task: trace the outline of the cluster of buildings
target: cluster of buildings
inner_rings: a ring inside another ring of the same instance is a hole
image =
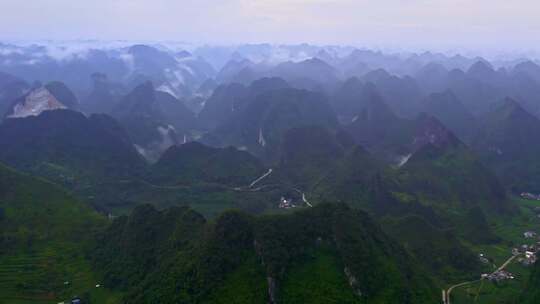
[[[537,233],[533,231],[527,231],[523,233],[524,239],[536,239],[536,242],[533,244],[524,244],[518,247],[513,248],[512,251],[513,258],[517,258],[517,261],[524,266],[529,266],[534,264],[537,260],[537,256],[540,252],[540,237],[537,237]],[[513,274],[503,269],[504,265],[496,271],[492,273],[488,274],[482,274],[480,278],[489,280],[493,282],[499,282],[504,280],[513,279],[515,278]],[[480,261],[487,264],[489,261],[483,254],[479,254]],[[507,263],[511,262],[509,260]]]
[[[533,200],[540,200],[540,194],[535,194],[527,192],[523,192],[519,195],[524,199]]]
[[[482,253],[479,254],[479,259],[481,263],[485,264],[489,264],[490,260],[489,262],[489,259]]]
[[[83,304],[83,301],[78,297],[76,296],[67,302],[61,301],[63,302],[58,302],[58,304]]]
[[[538,238],[536,243],[532,244],[524,244],[519,247],[512,249],[512,255],[521,255],[523,256],[518,258],[518,262],[525,266],[529,266],[535,263],[537,259],[537,255],[540,251],[540,238]],[[523,233],[524,238],[528,239],[532,239],[537,238],[537,233],[533,231],[527,231]]]
[[[499,269],[492,273],[485,273],[481,275],[481,279],[486,279],[492,282],[499,282],[504,280],[513,279],[515,278],[513,274],[503,269]],[[485,264],[489,264],[491,262],[484,254],[480,253],[479,256],[480,261]]]
[[[513,255],[517,255],[522,254],[523,256],[518,258],[518,262],[522,264],[524,266],[528,266],[532,265],[536,262],[537,258],[537,253],[540,252],[540,242],[536,242],[538,243],[530,245],[524,244],[518,248],[514,248],[512,249],[512,253]]]
[[[482,274],[482,279],[487,279],[493,282],[498,282],[510,279],[514,279],[515,278],[513,274],[507,271],[503,270],[498,270],[500,271],[496,271],[490,274]]]
[[[523,235],[526,239],[535,238],[537,236],[536,232],[532,231],[527,231],[523,233]]]
[[[281,209],[287,209],[294,208],[298,207],[292,202],[292,199],[286,199],[285,197],[281,197],[280,202],[278,207]]]
[[[526,250],[525,255],[523,258],[519,258],[518,261],[519,262],[524,266],[529,266],[535,264],[537,260],[537,254],[531,251],[527,251]]]

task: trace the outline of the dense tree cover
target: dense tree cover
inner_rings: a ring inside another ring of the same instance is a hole
[[[540,171],[540,165],[537,159],[540,149],[540,144],[533,139],[540,133],[540,120],[525,110],[517,101],[508,98],[498,104],[481,119],[481,128],[471,144],[483,161],[497,172],[501,180],[514,192],[540,192],[540,183],[537,177]]]
[[[340,138],[340,134],[344,137],[349,137],[339,131],[333,131],[320,126],[307,126],[305,127],[293,128],[287,131],[283,136],[279,151],[279,158],[275,165],[276,173],[269,177],[269,183],[279,183],[291,185],[297,188],[308,189],[315,185],[331,171],[338,161],[344,157],[345,150],[349,147],[346,138]]]
[[[237,187],[246,186],[253,180],[264,173],[264,168],[261,162],[256,158],[247,152],[238,150],[234,147],[222,148],[212,148],[201,144],[197,142],[191,142],[180,146],[173,146],[167,150],[156,164],[152,166],[151,173],[152,180],[164,184],[192,184],[198,182],[210,182]]]
[[[224,84],[219,86],[213,90],[212,94],[207,100],[198,117],[202,126],[206,129],[211,131],[222,126],[232,119],[237,119],[238,117],[255,96],[269,91],[288,88],[289,84],[284,79],[274,77],[264,78],[253,81],[248,87],[238,83]],[[213,140],[219,141],[218,138]]]
[[[467,211],[465,216],[460,224],[461,224],[461,230],[465,239],[474,244],[493,244],[498,242],[501,240],[498,236],[494,234],[490,227],[485,214],[479,206],[474,206]]]
[[[524,304],[534,304],[540,302],[540,289],[538,288],[540,285],[540,263],[537,262],[534,267],[528,279],[527,283],[527,287],[523,293],[520,300]]]
[[[481,205],[490,210],[508,211],[509,207],[504,188],[494,174],[482,165],[478,159],[465,147],[461,143],[451,147],[442,148],[429,144],[412,156],[397,174],[403,189],[416,193],[423,202],[437,202],[456,207],[466,207],[475,204]]]
[[[24,175],[0,164],[0,206],[2,210],[1,233],[1,251],[5,253],[17,248],[26,247],[31,252],[32,246],[27,244],[43,245],[48,242],[63,241],[74,241],[85,237],[80,235],[83,231],[87,230],[86,236],[91,235],[100,218],[97,213],[87,206],[77,201],[63,189],[47,181]]]
[[[323,51],[314,58],[266,66],[257,64],[238,55],[212,80],[213,70],[186,52],[174,53],[139,44],[121,51],[127,58],[109,60],[104,51],[90,50],[86,57],[73,60],[84,69],[65,62],[67,78],[88,79],[76,71],[89,71],[95,65],[115,75],[110,82],[105,74],[93,74],[94,88],[79,109],[91,112],[107,112],[120,122],[102,114],[87,116],[71,111],[48,111],[36,117],[5,121],[0,127],[0,160],[24,171],[59,182],[101,211],[128,214],[115,220],[88,252],[96,269],[104,273],[105,285],[125,293],[124,303],[259,303],[271,301],[283,303],[392,303],[432,303],[438,300],[438,287],[433,281],[444,283],[470,279],[472,274],[478,275],[479,264],[471,249],[501,242],[491,228],[494,217],[515,212],[505,190],[538,192],[538,144],[533,140],[540,129],[536,100],[540,67],[530,61],[499,72],[482,60],[465,69],[473,62],[457,56],[441,65],[434,54],[417,55],[406,62],[377,53],[356,50],[342,59]],[[68,294],[78,290],[62,286],[62,279],[90,272],[80,251],[87,250],[89,236],[103,224],[102,218],[54,185],[0,169],[0,244],[0,273],[15,274],[15,285],[0,279],[0,291],[28,291],[32,294]],[[0,115],[30,88],[21,79],[0,73]],[[44,86],[69,109],[76,108],[81,87],[74,93],[61,82],[51,82]],[[292,214],[276,207],[282,196],[307,209]],[[202,111],[197,117],[179,98],[190,95]],[[248,184],[272,168],[273,172],[252,188]],[[397,71],[417,71],[416,78],[391,75]],[[518,96],[498,104],[494,101],[508,94]],[[25,64],[33,78],[39,68]],[[139,153],[158,161],[150,166]],[[393,67],[392,73],[379,67],[380,62]],[[130,66],[114,66],[129,57]],[[197,138],[213,147],[187,141]],[[221,213],[232,206],[244,210]],[[307,208],[306,197],[316,207]],[[384,232],[374,221],[384,223]],[[97,281],[84,275],[88,283]],[[448,64],[464,70],[449,69]]]
[[[406,155],[409,151],[408,147],[412,142],[412,135],[415,125],[413,121],[397,116],[390,108],[382,97],[376,86],[371,83],[364,84],[352,80],[346,82],[342,88],[344,96],[337,97],[333,104],[336,109],[343,119],[345,118],[344,127],[359,145],[371,152],[379,158],[388,161],[393,161],[397,155]],[[346,106],[350,102],[353,106]]]
[[[385,230],[402,244],[406,250],[418,259],[422,265],[426,267],[442,281],[452,281],[454,282],[474,278],[481,269],[476,256],[472,251],[463,245],[456,236],[454,231],[448,229],[443,230],[432,225],[423,218],[417,215],[411,215],[395,219],[386,219],[383,221]]]
[[[432,93],[424,99],[422,103],[423,111],[437,118],[455,134],[462,140],[467,141],[474,135],[472,131],[478,129],[478,121],[455,95],[451,90],[447,90],[440,93]]]
[[[334,278],[327,282],[319,282],[333,293],[343,293],[353,303],[387,303],[399,297],[405,303],[427,303],[434,300],[438,295],[437,289],[421,267],[413,261],[403,248],[391,239],[363,212],[353,210],[342,204],[323,204],[288,215],[272,215],[254,217],[235,211],[226,212],[213,221],[206,223],[203,218],[187,208],[175,208],[164,211],[157,211],[149,206],[137,207],[131,216],[119,218],[99,240],[94,261],[97,268],[104,270],[107,285],[127,290],[126,303],[176,302],[189,303],[220,303],[221,293],[226,297],[237,288],[248,294],[237,299],[232,303],[248,303],[255,298],[282,303],[293,303],[296,297],[289,287],[293,284],[309,285],[312,278],[304,274],[302,268],[305,263],[317,263],[318,258],[330,259],[331,263],[319,274]],[[319,290],[305,290],[306,296]],[[291,282],[291,278],[297,278],[301,282]]]
[[[218,126],[203,140],[214,145],[223,146],[232,145],[238,147],[243,147],[255,155],[266,161],[275,161],[279,156],[279,150],[284,134],[292,128],[316,125],[332,128],[337,127],[337,120],[324,95],[310,91],[290,88],[284,88],[265,91],[248,99],[243,106],[235,110],[234,114],[222,124]]]
[[[40,116],[21,119],[9,119],[0,125],[0,160],[20,170],[37,175],[58,183],[74,192],[79,198],[90,203],[100,210],[108,212],[120,210],[129,210],[139,203],[150,202],[163,206],[193,202],[208,206],[208,214],[223,210],[233,205],[240,206],[245,200],[236,196],[251,196],[247,193],[234,192],[231,188],[246,186],[253,180],[265,172],[261,162],[250,154],[231,147],[223,149],[212,148],[196,143],[171,148],[156,165],[150,165],[138,154],[125,130],[110,116],[103,114],[93,114],[87,117],[80,113],[68,110],[46,111]],[[263,204],[250,210],[260,210],[265,208]]]
[[[129,139],[120,126],[110,116],[95,114],[87,118],[81,113],[68,110],[47,111],[38,116],[29,117],[22,119],[8,119],[0,125],[0,145],[4,148],[0,149],[0,161],[22,170],[46,176],[63,184],[79,184],[90,179],[96,179],[127,176],[135,174],[144,167],[144,163],[131,144]]]

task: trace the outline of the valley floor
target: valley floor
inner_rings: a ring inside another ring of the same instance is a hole
[[[0,289],[2,293],[0,304],[39,304],[69,302],[73,297],[78,296],[90,299],[90,303],[98,303],[111,304],[120,303],[121,294],[111,291],[101,284],[97,274],[92,270],[86,258],[80,254],[80,250],[72,254],[69,248],[64,248],[57,246],[50,246],[33,252],[21,253],[14,255],[1,255],[0,260]],[[540,206],[540,201],[527,200],[516,198],[515,200],[520,209],[520,213],[510,218],[501,218],[491,223],[493,231],[502,238],[501,242],[494,245],[485,245],[481,246],[469,245],[474,252],[483,254],[491,260],[492,264],[485,265],[484,272],[489,274],[508,261],[505,269],[514,275],[515,279],[504,280],[498,283],[493,283],[486,279],[480,280],[480,272],[477,280],[462,284],[456,282],[446,287],[454,286],[451,295],[451,302],[445,304],[466,304],[471,303],[488,304],[509,304],[518,303],[519,296],[525,285],[531,269],[520,264],[517,257],[513,259],[509,259],[512,255],[512,249],[521,245],[536,242],[536,238],[525,239],[523,233],[527,231],[540,231],[540,220],[535,209]],[[298,286],[285,291],[293,297],[300,296],[298,288],[305,288]],[[321,256],[316,262],[319,268],[330,262],[325,256]],[[295,275],[304,275],[304,270],[300,269]],[[291,274],[291,282],[295,282],[294,275]],[[55,290],[55,292],[44,292],[44,290]]]
[[[524,244],[532,244],[536,242],[537,238],[526,239],[523,232],[530,231],[540,231],[540,220],[534,208],[540,207],[540,201],[528,200],[517,198],[514,200],[520,209],[520,214],[511,218],[501,219],[492,224],[494,232],[504,240],[496,245],[476,246],[471,246],[475,252],[482,253],[487,257],[493,259],[493,265],[490,266],[495,270],[507,263],[505,270],[512,274],[515,279],[504,280],[496,283],[485,279],[481,280],[480,277],[475,281],[455,287],[451,294],[451,302],[446,304],[468,304],[472,303],[485,304],[518,304],[520,300],[520,294],[524,289],[532,268],[532,266],[524,266],[519,261],[519,256],[512,258],[512,249],[520,246]]]

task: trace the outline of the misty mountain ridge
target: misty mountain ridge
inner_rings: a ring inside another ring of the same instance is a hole
[[[0,227],[7,228],[0,234],[0,292],[9,300],[36,299],[63,301],[78,294],[83,303],[103,302],[262,303],[434,303],[442,291],[463,281],[474,286],[482,273],[493,273],[492,264],[501,265],[523,241],[523,232],[537,225],[535,201],[520,198],[521,192],[540,193],[540,146],[534,138],[540,136],[540,67],[533,59],[497,60],[429,52],[387,52],[342,46],[247,44],[232,46],[165,44],[120,44],[81,51],[40,46],[0,45]],[[513,261],[510,269],[519,268],[521,278],[501,287],[515,299],[522,289],[533,297],[523,278],[534,271]],[[486,288],[478,297],[497,292],[496,285],[483,279]],[[458,288],[452,295],[452,304],[469,295]],[[50,234],[41,231],[46,224],[53,229]],[[491,259],[484,264],[480,251]],[[88,230],[84,238],[73,237]]]

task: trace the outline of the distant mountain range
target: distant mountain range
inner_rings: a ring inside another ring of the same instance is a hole
[[[25,298],[60,302],[76,295],[92,303],[157,303],[437,303],[441,290],[459,282],[475,282],[481,273],[491,273],[493,262],[478,254],[497,252],[497,260],[522,241],[516,237],[536,222],[535,203],[518,199],[521,192],[540,193],[540,65],[532,60],[493,61],[432,53],[400,54],[334,46],[252,44],[232,47],[204,46],[189,49],[160,45],[122,45],[53,57],[49,46],[0,46],[0,294],[13,303]],[[524,286],[523,301],[534,302],[534,288]],[[536,282],[536,270],[532,270],[530,282]]]

